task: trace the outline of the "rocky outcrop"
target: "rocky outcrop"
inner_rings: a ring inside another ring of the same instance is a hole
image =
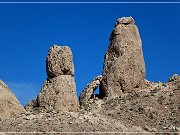
[[[173,76],[169,78],[169,82],[180,83],[180,76],[178,74],[174,74]]]
[[[44,83],[39,94],[38,95],[36,101],[34,101],[34,100],[27,104],[26,109],[27,107],[27,110],[31,111],[31,108],[38,108],[38,110],[43,111],[55,111],[59,112],[68,111],[72,111],[76,110],[79,106],[79,105],[76,93],[76,87],[74,79],[74,67],[71,49],[67,46],[59,46],[55,45],[51,47],[47,56],[46,63],[47,79]],[[31,107],[31,105],[37,106],[35,107]]]
[[[74,67],[72,55],[71,49],[67,46],[60,47],[55,45],[54,46],[53,45],[49,51],[46,61],[46,72],[48,77],[51,78],[56,77],[62,75],[69,75],[74,76]]]
[[[6,119],[15,117],[20,114],[23,113],[25,113],[25,111],[21,104],[19,102],[16,97],[9,89],[5,83],[1,80],[0,81],[0,121]]]
[[[104,66],[103,71],[102,82],[102,86],[100,90],[100,94],[107,97],[117,97],[124,93],[125,92],[132,92],[135,87],[139,87],[144,80],[145,78],[145,65],[143,57],[141,38],[140,37],[137,26],[136,26],[133,18],[131,17],[124,17],[118,19],[115,25],[115,27],[111,34],[110,39],[110,44],[108,49],[105,55]]]
[[[95,95],[94,92],[100,85],[102,80],[102,76],[98,76],[94,78],[85,88],[80,95],[79,99],[80,103],[81,107],[82,106],[86,105],[88,101],[92,98],[94,98]]]
[[[168,84],[171,89],[175,89],[180,90],[180,76],[178,74],[174,74],[173,76],[169,78],[169,80]]]
[[[38,98],[31,100],[27,103],[25,107],[24,107],[26,111],[37,114],[39,111],[39,105],[37,99]]]
[[[118,131],[119,132],[126,132],[129,134],[155,134],[164,132],[175,135],[176,133],[180,132],[180,118],[179,114],[180,110],[180,89],[176,89],[179,83],[177,81],[180,76],[174,74],[170,82],[165,83],[159,82],[158,83],[147,81],[145,89],[138,88],[130,93],[127,93],[115,98],[110,99],[106,98],[101,99],[97,98],[94,100],[89,100],[87,105],[80,109],[76,111],[72,112],[60,112],[52,111],[44,112],[36,114],[27,112],[28,113],[20,115],[14,119],[10,119],[2,121],[0,121],[0,132],[58,132],[67,134],[71,132],[71,134],[82,134],[86,135],[90,132],[89,134],[98,134],[102,135],[103,133],[108,132],[107,134],[113,134],[109,132],[112,132],[119,135]]]
[[[63,111],[73,111],[77,109],[78,107],[78,101],[76,93],[76,88],[74,80],[74,77],[70,75],[60,75],[62,76],[55,77],[45,81],[45,82],[42,87],[41,91],[38,96],[37,100],[38,100],[39,107],[44,110],[44,109],[47,110]]]
[[[58,132],[60,134],[76,134],[87,135],[91,134],[95,135],[104,134],[119,134],[123,133],[132,134],[158,134],[165,133],[174,135],[180,133],[180,80],[180,76],[176,74],[171,77],[168,82],[164,83],[160,82],[152,82],[144,79],[145,75],[145,70],[139,34],[134,22],[133,18],[129,17],[119,18],[112,33],[110,39],[110,45],[106,54],[105,57],[103,76],[99,76],[93,79],[84,89],[80,96],[81,109],[74,111],[78,108],[78,104],[74,79],[74,70],[71,51],[69,47],[51,46],[46,62],[47,68],[47,79],[43,85],[41,91],[35,100],[31,100],[25,107],[27,111],[26,113],[22,113],[15,118],[0,121],[0,134],[9,134],[13,132],[17,134],[18,132],[44,134],[47,132],[52,133]],[[14,100],[12,94],[13,95],[4,83],[0,81],[0,118],[9,114],[7,113],[16,111],[16,104],[13,104]],[[96,95],[94,92],[98,87],[99,85],[101,94]],[[1,101],[6,104],[1,105]],[[140,85],[142,81],[144,85]]]

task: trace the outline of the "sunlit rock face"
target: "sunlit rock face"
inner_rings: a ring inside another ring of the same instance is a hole
[[[110,43],[107,51],[105,55],[104,65],[103,69],[102,78],[102,86],[100,90],[101,95],[108,97],[115,97],[119,96],[125,92],[129,92],[133,91],[133,88],[138,87],[140,86],[143,81],[144,81],[146,72],[145,71],[145,65],[143,56],[141,39],[139,33],[138,29],[133,18],[131,17],[123,17],[118,19],[112,32],[110,36]]]
[[[47,79],[44,83],[39,94],[38,95],[36,100],[32,100],[26,105],[26,109],[29,111],[33,111],[31,110],[35,108],[37,109],[37,107],[39,111],[54,111],[58,112],[71,111],[78,109],[79,105],[79,104],[76,92],[76,87],[74,79],[74,69],[73,58],[71,50],[68,46],[61,46],[53,45],[50,49],[47,56],[46,63]]]
[[[65,46],[61,46],[53,45],[50,49],[47,56],[46,63],[46,68],[47,76],[50,78],[56,77],[62,75],[70,75],[74,76],[74,66],[73,61],[72,52],[70,48],[71,47]]]
[[[0,121],[5,119],[12,118],[13,118],[22,113],[25,113],[25,109],[23,107],[19,102],[15,95],[11,92],[6,84],[1,80],[0,81]]]

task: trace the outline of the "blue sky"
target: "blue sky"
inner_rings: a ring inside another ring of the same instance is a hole
[[[46,56],[49,48],[52,44],[67,45],[71,47],[73,53],[75,68],[75,76],[78,96],[89,81],[96,76],[101,74],[103,66],[104,56],[105,53],[109,44],[109,37],[117,18],[124,16],[131,16],[134,18],[139,29],[142,40],[144,57],[146,65],[147,79],[151,81],[159,81],[166,82],[171,75],[176,74],[180,74],[180,4],[0,4],[0,56],[1,60],[0,73],[0,77],[9,87],[15,94],[23,105],[24,105],[31,99],[35,98],[46,78],[45,65]]]

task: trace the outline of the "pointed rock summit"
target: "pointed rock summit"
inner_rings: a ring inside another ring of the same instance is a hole
[[[47,56],[46,63],[47,80],[44,83],[39,94],[38,95],[36,100],[34,100],[30,101],[26,106],[26,110],[30,110],[35,107],[42,111],[54,111],[58,112],[67,111],[72,111],[76,110],[79,106],[78,99],[76,93],[76,87],[74,79],[74,67],[71,49],[67,46],[61,46],[53,45],[50,49]]]
[[[76,93],[76,87],[74,79],[74,67],[71,49],[67,46],[61,46],[53,45],[50,49],[47,56],[46,63],[46,69],[48,78],[43,85],[41,91],[38,96],[38,102],[41,109],[59,111],[72,111],[77,109],[78,105],[78,101]]]
[[[110,43],[107,51],[105,55],[104,66],[102,76],[102,84],[100,90],[100,94],[107,97],[116,97],[121,95],[122,93],[127,92],[132,92],[135,87],[139,87],[144,80],[145,78],[145,65],[143,56],[141,39],[139,33],[138,29],[133,18],[131,17],[123,17],[118,19],[112,32],[110,36]]]
[[[1,80],[0,81],[0,121],[5,119],[12,118],[13,118],[22,113],[25,113],[25,109],[23,107],[19,102],[16,97],[9,89],[5,83]]]

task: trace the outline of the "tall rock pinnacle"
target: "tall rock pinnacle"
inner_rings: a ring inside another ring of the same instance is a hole
[[[43,85],[41,91],[38,96],[38,101],[39,105],[41,108],[45,108],[47,110],[52,109],[56,111],[72,111],[78,107],[78,99],[76,93],[76,87],[74,79],[74,66],[72,58],[72,54],[71,49],[67,46],[59,46],[55,45],[50,48],[46,61],[46,69],[48,78]]]
[[[27,104],[25,108],[29,110],[33,108],[32,106],[38,107],[40,111],[47,111],[51,110],[59,112],[66,111],[72,111],[76,110],[79,106],[78,99],[76,93],[76,87],[74,79],[74,67],[71,49],[67,46],[61,46],[53,45],[50,49],[47,56],[46,63],[47,80],[44,83],[39,94],[38,95],[36,100],[31,101]]]
[[[145,65],[143,57],[142,46],[141,40],[137,26],[136,26],[133,18],[131,17],[123,17],[118,19],[112,32],[110,38],[110,44],[107,51],[105,55],[104,66],[103,70],[102,83],[100,90],[100,94],[104,96],[111,97],[115,97],[119,96],[124,92],[129,92],[133,90],[133,88],[138,87],[144,81],[145,77]]]

